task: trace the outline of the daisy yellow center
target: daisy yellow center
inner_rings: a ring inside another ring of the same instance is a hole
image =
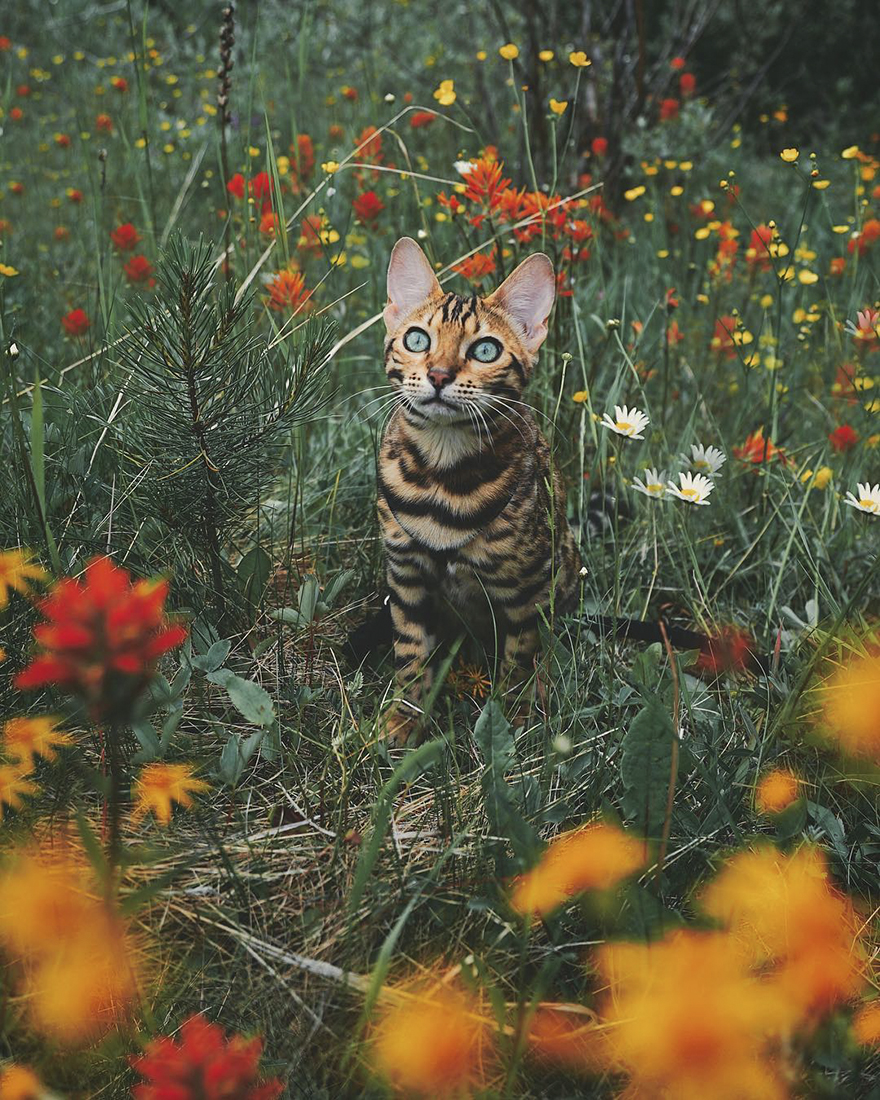
[[[690,499],[695,499],[699,497],[699,493],[697,489],[690,487],[681,490],[682,495]]]
[[[860,498],[860,506],[868,510],[876,510],[878,506],[874,500],[870,498]]]
[[[694,468],[701,469],[708,468],[709,464],[707,460],[701,459],[694,461]]]
[[[646,488],[651,492],[661,492],[663,489],[663,485],[659,483],[649,483]]]
[[[632,428],[632,423],[625,421],[618,421],[615,425],[616,428],[622,431],[630,431]]]

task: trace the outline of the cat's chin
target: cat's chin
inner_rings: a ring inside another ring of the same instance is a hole
[[[446,425],[453,426],[472,422],[465,409],[450,402],[434,399],[420,403],[419,410],[423,416],[438,426]]]

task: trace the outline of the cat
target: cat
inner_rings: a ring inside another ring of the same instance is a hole
[[[573,610],[582,563],[566,515],[565,490],[547,443],[522,395],[545,339],[556,286],[553,264],[544,253],[531,254],[487,298],[444,292],[417,242],[405,236],[393,246],[387,274],[385,369],[399,402],[387,425],[378,456],[378,514],[384,544],[397,685],[401,699],[384,715],[384,732],[393,743],[402,744],[418,729],[422,701],[432,683],[431,659],[450,611],[470,627],[498,639],[501,680],[516,687],[528,676],[538,646],[540,621]]]

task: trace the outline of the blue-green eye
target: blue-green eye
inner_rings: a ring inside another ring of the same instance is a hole
[[[502,350],[501,344],[493,338],[485,338],[478,341],[469,349],[468,356],[482,363],[491,363],[498,359]]]
[[[429,335],[423,330],[419,328],[413,327],[406,332],[403,338],[404,347],[411,352],[424,352],[429,348],[431,343]]]

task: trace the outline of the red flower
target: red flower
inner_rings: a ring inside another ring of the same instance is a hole
[[[375,191],[371,190],[363,193],[353,200],[352,206],[358,219],[364,224],[368,224],[374,221],[385,207]]]
[[[677,56],[671,60],[670,64],[671,68],[678,71],[683,69],[686,64],[685,58]]]
[[[24,185],[19,181],[15,181],[10,184],[10,190],[13,194],[20,195],[24,194]]]
[[[124,266],[124,272],[129,283],[149,283],[149,285],[155,285],[155,280],[151,278],[154,268],[144,255],[134,255]]]
[[[675,120],[678,117],[680,106],[679,100],[672,98],[664,98],[661,102],[659,116],[661,121]]]
[[[696,668],[716,674],[727,671],[741,671],[749,667],[755,650],[755,643],[749,634],[734,626],[729,626],[721,629],[717,635],[706,639],[696,662]]]
[[[854,235],[850,240],[848,244],[848,250],[852,253],[855,249],[862,256],[880,236],[880,220],[872,218],[865,221],[860,232]]]
[[[242,173],[236,173],[227,183],[227,191],[238,199],[243,199],[245,190],[245,181]]]
[[[608,147],[608,141],[606,137],[598,136],[591,141],[591,150],[594,155],[598,157],[603,157],[606,155]]]
[[[667,345],[671,347],[676,345],[684,339],[684,334],[679,325],[677,320],[673,320],[667,329],[666,337]]]
[[[733,448],[733,454],[744,461],[757,465],[778,458],[783,464],[787,463],[784,452],[781,448],[776,447],[772,440],[764,439],[762,426],[758,430],[748,435],[742,446]]]
[[[494,251],[487,253],[476,253],[458,264],[453,266],[453,270],[462,275],[470,281],[478,283],[487,275],[495,272],[496,268],[495,255]]]
[[[716,352],[723,352],[726,358],[736,358],[736,347],[733,337],[736,327],[736,318],[730,315],[721,316],[716,322],[713,336],[709,346]]]
[[[328,135],[332,141],[340,141],[344,135],[344,130],[342,126],[338,124],[330,124],[328,131]]]
[[[762,270],[769,270],[771,255],[775,255],[775,249],[771,252],[771,247],[773,240],[773,230],[765,224],[761,224],[751,231],[749,246],[745,253],[747,262],[751,265],[756,265]]]
[[[113,122],[110,115],[102,113],[96,117],[95,125],[97,130],[108,133],[112,133],[113,129]]]
[[[64,241],[68,240],[70,236],[70,232],[67,227],[58,225],[54,228],[53,235],[55,240],[60,241]]]
[[[58,146],[63,148],[70,147],[71,143],[71,139],[69,135],[59,132],[54,135],[54,141]]]
[[[431,111],[419,111],[413,113],[410,119],[410,124],[411,128],[416,129],[430,125],[437,117],[435,112]]]
[[[67,188],[66,195],[69,201],[75,204],[80,204],[83,200],[83,194],[81,190],[74,188]]]
[[[463,181],[466,187],[465,197],[474,203],[488,202],[490,206],[494,206],[499,201],[501,196],[510,186],[511,182],[510,178],[502,178],[503,163],[486,156],[472,163],[468,171],[463,174]],[[546,198],[541,194],[541,199]]]
[[[23,84],[16,87],[16,94],[20,97],[25,98],[31,96],[31,88],[27,85]]]
[[[10,113],[10,118],[14,121],[20,121],[23,117],[23,112],[21,108],[17,106],[11,108]]]
[[[680,90],[682,97],[686,98],[690,96],[694,93],[696,86],[696,78],[692,73],[686,72],[681,75],[679,82]]]
[[[53,685],[85,698],[94,721],[118,720],[126,714],[135,698],[152,678],[158,657],[183,643],[188,633],[182,625],[169,623],[163,610],[169,587],[168,581],[140,580],[132,582],[129,572],[100,555],[88,562],[83,579],[62,578],[36,606],[46,621],[33,627],[34,638],[43,650],[15,679],[16,689],[30,689]]]
[[[114,76],[110,82],[112,87],[117,91],[121,93],[127,92],[128,88],[128,81],[123,76]]]
[[[77,308],[70,312],[61,319],[62,326],[67,334],[73,336],[82,336],[90,326],[90,320],[83,309]]]
[[[294,154],[297,172],[300,178],[307,178],[314,168],[315,158],[314,146],[311,137],[306,133],[298,134],[296,145],[290,145],[290,151]]]
[[[363,129],[357,140],[356,145],[358,149],[357,155],[360,160],[378,163],[382,161],[382,137],[375,126],[369,125]]]
[[[312,291],[306,289],[304,277],[301,272],[290,270],[282,270],[276,274],[268,285],[270,296],[267,303],[270,308],[277,311],[285,311],[289,309],[299,313],[311,305],[309,301]]]
[[[350,86],[343,86],[341,90],[343,97],[352,102],[357,101],[358,97],[357,89]]]
[[[122,251],[131,251],[141,239],[140,236],[132,223],[123,223],[110,232],[111,239],[116,248]]]
[[[132,1100],[271,1100],[281,1095],[284,1085],[277,1077],[260,1084],[258,1080],[258,1068],[262,1050],[262,1040],[258,1037],[248,1040],[238,1034],[227,1040],[224,1029],[196,1014],[182,1024],[179,1043],[166,1035],[148,1044],[144,1055],[130,1059],[132,1066],[148,1084],[135,1085],[132,1090]]]
[[[273,186],[272,181],[267,172],[264,171],[259,173],[251,179],[248,185],[249,193],[256,199],[268,198],[272,195]]]
[[[846,259],[843,257],[832,257],[829,264],[829,274],[832,276],[839,276],[843,274],[846,266]]]
[[[848,423],[840,426],[830,433],[828,438],[833,450],[844,453],[850,450],[855,446],[859,439],[858,434]]]
[[[4,52],[11,49],[12,43],[10,39],[7,36],[3,35],[0,38],[0,51]]]

